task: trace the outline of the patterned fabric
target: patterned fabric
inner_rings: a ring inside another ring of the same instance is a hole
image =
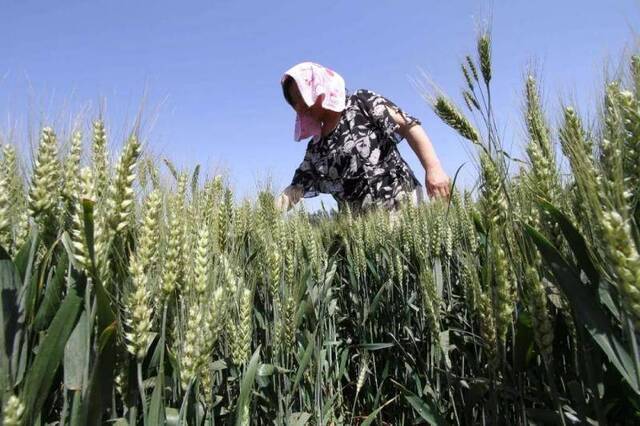
[[[398,133],[399,126],[393,119],[386,107],[390,108],[403,116],[410,125],[421,124],[419,120],[407,114],[392,102],[384,97],[367,90],[359,90],[347,97],[346,106],[335,129],[328,135],[316,141],[309,141],[304,159],[294,174],[292,184],[304,188],[304,197],[312,197],[322,193],[331,194],[342,209],[347,202],[352,211],[356,212],[378,206],[388,208],[398,207],[401,199],[408,196],[416,189],[422,190],[419,182],[405,161],[401,157],[396,145],[402,138]]]
[[[339,74],[332,70],[312,62],[304,62],[294,66],[285,72],[281,80],[282,84],[287,76],[292,77],[296,83],[301,95],[308,107],[314,105],[318,97],[322,95],[322,107],[327,110],[338,112],[344,111],[345,105],[345,81]],[[318,122],[307,114],[297,114],[296,119],[294,135],[294,139],[297,141],[313,136],[316,140],[320,138],[321,126]]]

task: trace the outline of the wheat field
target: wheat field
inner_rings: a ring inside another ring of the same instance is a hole
[[[15,144],[3,142],[0,166],[0,392],[3,425],[86,424],[145,425],[168,424],[216,425],[283,424],[289,425],[532,424],[637,424],[640,420],[640,354],[637,343],[640,320],[640,56],[631,56],[625,71],[603,87],[596,118],[581,117],[577,105],[564,105],[561,117],[548,118],[534,73],[523,80],[523,159],[505,153],[491,102],[492,63],[490,34],[480,34],[476,51],[461,63],[464,109],[442,93],[427,97],[435,113],[473,147],[480,175],[475,190],[453,189],[451,199],[405,206],[392,214],[384,211],[312,213],[299,209],[286,215],[275,209],[273,192],[264,189],[252,200],[238,201],[222,176],[200,176],[200,170],[178,170],[168,159],[163,164],[146,155],[133,131],[117,155],[101,118],[60,138],[51,127],[42,128],[31,166]]]

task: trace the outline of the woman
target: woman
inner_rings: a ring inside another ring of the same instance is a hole
[[[396,208],[403,198],[410,197],[418,201],[422,199],[422,186],[400,154],[396,145],[402,138],[406,138],[426,171],[425,184],[430,197],[449,197],[450,179],[442,168],[430,141],[417,119],[407,114],[389,100],[368,90],[359,90],[347,96],[343,78],[332,70],[311,62],[303,62],[286,71],[281,81],[284,97],[297,113],[294,137],[296,141],[310,137],[304,159],[295,172],[291,185],[286,188],[277,200],[278,208],[289,209],[303,197],[312,197],[320,193],[329,193],[337,200],[340,209],[347,203],[352,211],[362,211],[372,207]]]

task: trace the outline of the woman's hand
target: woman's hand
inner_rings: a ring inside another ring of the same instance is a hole
[[[276,208],[282,211],[288,211],[292,207],[299,202],[302,197],[304,193],[302,187],[290,185],[276,198],[275,203]]]
[[[431,198],[438,197],[449,198],[450,192],[450,179],[440,165],[436,165],[427,169],[425,180],[427,193]]]

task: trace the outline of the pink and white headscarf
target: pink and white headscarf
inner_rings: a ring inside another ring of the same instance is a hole
[[[296,83],[303,99],[308,106],[313,106],[320,95],[324,95],[321,106],[326,109],[341,113],[345,108],[345,81],[339,74],[332,70],[312,62],[304,62],[294,66],[285,72],[281,80],[281,85],[287,76],[292,77]],[[297,141],[313,136],[315,140],[319,139],[321,132],[321,123],[315,120],[307,114],[297,114],[295,126],[294,139]]]

